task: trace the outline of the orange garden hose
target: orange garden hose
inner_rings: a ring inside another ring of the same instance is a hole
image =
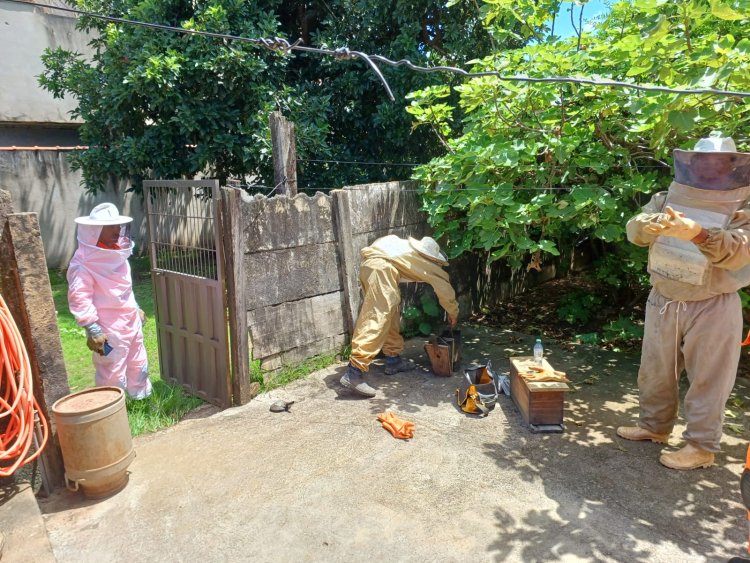
[[[40,413],[39,406],[34,396],[31,368],[28,354],[17,326],[1,294],[0,297],[0,378],[0,389],[3,389],[3,395],[0,399],[0,420],[7,418],[7,427],[0,436],[0,477],[9,477],[20,467],[30,462],[40,455],[47,442],[49,430],[45,416],[39,415],[43,435],[41,443],[33,454],[28,454],[34,439],[34,426],[35,412]]]

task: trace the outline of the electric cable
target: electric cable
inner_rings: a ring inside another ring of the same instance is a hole
[[[223,33],[202,31],[111,16],[78,9],[22,0],[4,0],[4,1],[72,13],[101,20],[190,35],[202,36],[249,43],[288,54],[292,51],[298,51],[332,56],[338,60],[353,59],[362,59],[378,77],[391,101],[396,101],[392,91],[376,62],[396,67],[405,66],[413,71],[425,73],[448,72],[467,77],[495,76],[501,81],[512,82],[541,83],[565,83],[631,89],[639,91],[667,93],[681,95],[703,95],[737,97],[750,97],[750,92],[725,90],[709,88],[689,89],[636,84],[622,81],[579,77],[558,76],[546,77],[512,76],[504,75],[497,71],[470,72],[454,66],[442,66],[428,67],[416,65],[407,59],[395,61],[380,55],[371,55],[344,47],[333,49],[327,49],[304,46],[299,38],[294,44],[283,38],[251,38]]]

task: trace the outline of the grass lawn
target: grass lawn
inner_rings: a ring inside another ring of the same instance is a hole
[[[136,401],[128,399],[127,408],[131,431],[134,436],[170,426],[179,421],[184,414],[202,404],[201,400],[186,394],[181,388],[173,386],[161,380],[159,373],[159,365],[153,293],[148,257],[130,259],[133,272],[134,290],[138,304],[145,311],[147,318],[144,328],[144,341],[148,356],[150,376],[153,386],[153,393],[146,400]],[[94,371],[91,354],[86,345],[85,331],[77,325],[68,308],[67,295],[68,286],[64,274],[57,270],[49,271],[64,356],[71,392],[79,391],[94,386]]]

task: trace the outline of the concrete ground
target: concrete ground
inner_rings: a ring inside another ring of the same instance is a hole
[[[623,441],[615,436],[616,425],[637,421],[637,357],[580,347],[568,349],[546,343],[548,360],[578,383],[566,399],[565,434],[535,434],[526,428],[510,397],[501,396],[499,407],[483,420],[464,414],[455,407],[454,393],[460,377],[438,378],[423,369],[388,377],[376,365],[369,378],[379,394],[374,400],[358,399],[338,385],[345,366],[334,366],[258,398],[243,407],[184,422],[168,430],[133,440],[137,453],[126,489],[107,499],[87,502],[80,494],[60,491],[40,504],[54,557],[59,562],[144,561],[591,561],[658,562],[724,561],[745,552],[749,528],[738,488],[748,437],[727,435],[715,468],[686,472],[668,470],[657,462],[662,445]],[[497,330],[464,328],[464,362],[492,360],[500,372],[508,370],[507,356],[529,354],[534,338]],[[376,415],[388,409],[415,423],[415,437],[409,441],[396,440],[376,422]],[[427,361],[419,340],[412,340],[405,354],[425,366]],[[269,413],[269,406],[275,399],[296,400],[289,413]],[[747,398],[747,382],[738,381],[737,393]],[[680,426],[670,441],[670,447],[680,445]]]

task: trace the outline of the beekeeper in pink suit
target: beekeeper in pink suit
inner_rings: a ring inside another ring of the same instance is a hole
[[[138,306],[133,293],[131,271],[128,259],[134,250],[130,234],[131,217],[120,215],[116,206],[110,203],[96,205],[89,216],[76,218],[78,247],[67,270],[69,308],[78,325],[85,328],[88,348],[92,349],[96,386],[116,386],[126,391],[131,398],[142,399],[150,395],[152,387],[148,377],[147,356],[143,341],[142,323],[146,316]]]

